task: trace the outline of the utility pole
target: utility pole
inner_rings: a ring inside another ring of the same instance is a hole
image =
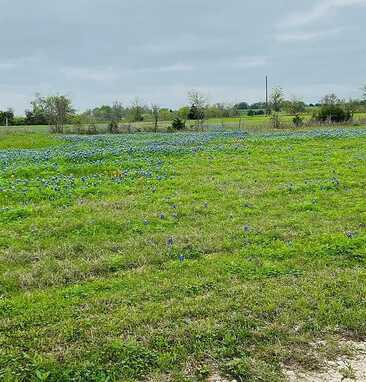
[[[266,79],[266,115],[269,115],[269,111],[268,96],[268,77],[267,75],[265,81]]]

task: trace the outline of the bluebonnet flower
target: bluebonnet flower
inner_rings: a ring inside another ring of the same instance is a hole
[[[183,262],[185,260],[185,256],[184,255],[180,255],[179,258],[180,262]]]
[[[168,247],[169,246],[173,246],[174,242],[173,238],[171,237],[170,237],[167,242]]]
[[[352,231],[347,231],[346,234],[347,237],[351,239],[356,236],[356,233]]]
[[[244,225],[243,227],[243,231],[247,233],[251,231],[251,227],[248,225]]]

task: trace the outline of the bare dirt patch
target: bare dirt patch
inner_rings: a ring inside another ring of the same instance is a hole
[[[350,341],[344,341],[344,345],[348,346],[352,350],[353,356],[343,356],[338,358],[334,361],[328,361],[323,371],[315,372],[309,372],[301,370],[285,369],[284,372],[289,382],[342,382],[347,381],[366,382],[366,342],[361,343]]]
[[[219,375],[219,374],[216,373],[214,374],[210,377],[209,378],[207,381],[208,382],[228,382],[230,381],[226,379]]]

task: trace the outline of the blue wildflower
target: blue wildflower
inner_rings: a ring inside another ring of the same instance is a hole
[[[251,231],[251,229],[249,225],[244,225],[243,227],[243,231],[247,233]]]

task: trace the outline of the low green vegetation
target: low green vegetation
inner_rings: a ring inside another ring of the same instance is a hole
[[[363,126],[331,129],[252,133],[242,131],[209,131],[198,133],[152,133],[84,136],[52,136],[42,132],[4,134],[0,136],[0,381],[203,381],[217,373],[239,381],[283,381],[283,365],[314,369],[321,367],[324,361],[339,354],[338,337],[361,339],[366,337],[366,194],[366,130]],[[313,343],[321,340],[322,352],[314,352]]]
[[[37,131],[37,128],[34,132],[26,131],[22,131],[22,128],[15,131],[0,132],[0,150],[11,149],[36,149],[45,148],[57,145],[59,145],[63,142],[57,137],[42,133],[42,130]]]
[[[241,129],[246,121],[246,128],[256,125],[266,129],[271,127],[275,129],[297,128],[305,126],[316,127],[320,125],[353,124],[358,124],[363,115],[362,123],[366,122],[365,117],[366,100],[363,93],[361,99],[342,99],[333,93],[325,96],[317,104],[307,104],[302,100],[293,96],[288,100],[282,88],[278,87],[273,89],[267,102],[227,104],[221,103],[209,104],[205,95],[195,90],[189,91],[187,97],[189,103],[176,109],[164,108],[156,104],[148,106],[140,101],[138,97],[128,106],[123,106],[118,100],[111,105],[104,105],[78,113],[68,96],[59,94],[46,96],[37,95],[30,103],[30,110],[25,110],[25,116],[16,116],[11,108],[5,111],[0,111],[0,126],[32,126],[37,125],[48,126],[50,132],[60,134],[76,134],[93,135],[107,132],[113,134],[137,132],[143,131],[148,132],[190,130],[201,131],[208,127],[212,127],[213,120],[222,127],[231,120],[239,123],[234,129]]]

